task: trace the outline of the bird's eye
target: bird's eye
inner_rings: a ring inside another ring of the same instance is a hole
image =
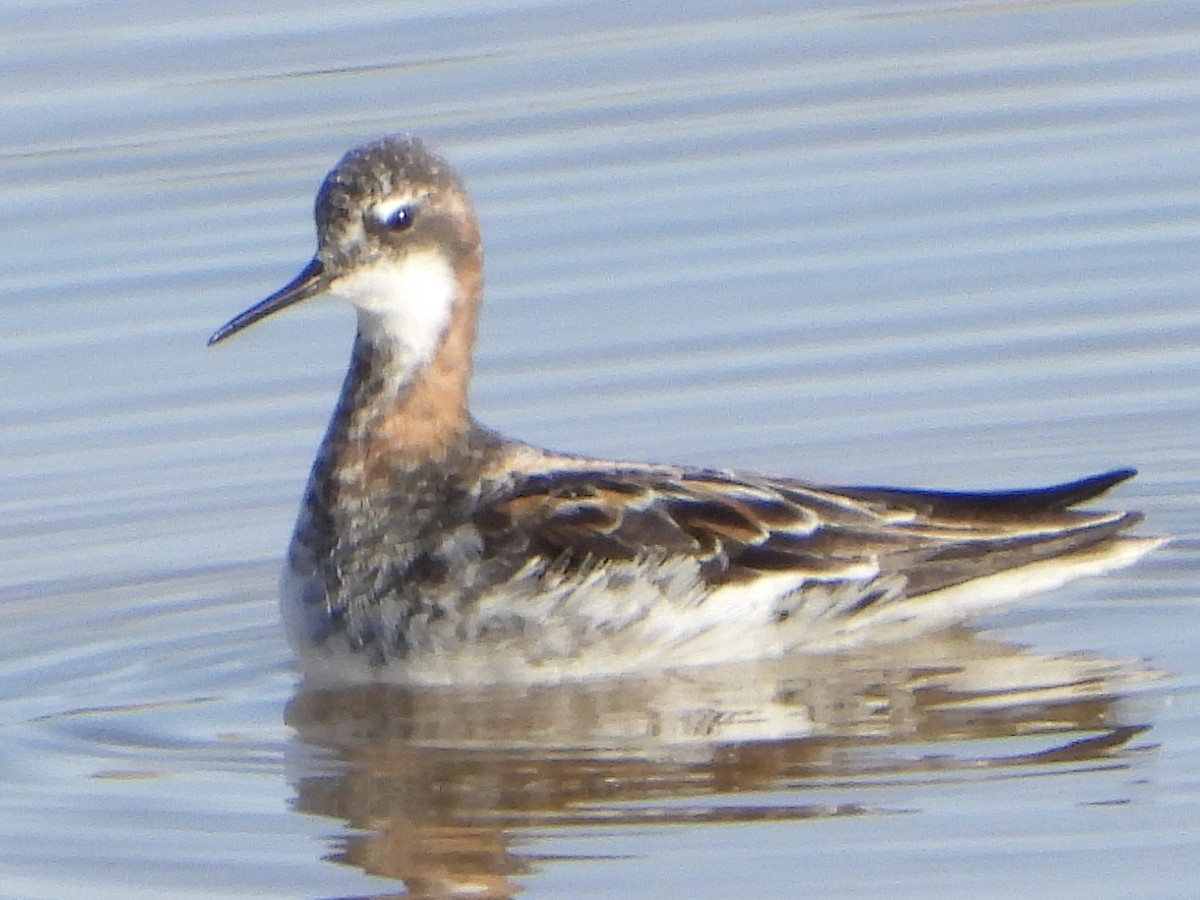
[[[376,210],[377,219],[382,229],[393,232],[403,232],[412,226],[415,220],[416,208],[412,203],[405,203],[380,208]]]
[[[416,209],[407,204],[389,210],[379,217],[379,223],[390,232],[402,232],[412,227],[416,216]]]

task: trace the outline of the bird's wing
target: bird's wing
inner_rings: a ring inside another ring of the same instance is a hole
[[[1042,490],[971,494],[878,488],[826,488],[795,481],[708,470],[610,464],[571,460],[569,465],[527,468],[487,510],[489,527],[528,535],[530,550],[558,559],[587,561],[685,556],[697,561],[701,575],[714,586],[774,573],[792,573],[815,581],[870,580],[875,577],[903,578],[902,595],[914,596],[1035,561],[1063,555],[1104,540],[1140,520],[1137,513],[1078,512],[1069,508],[1133,474],[1124,470]]]

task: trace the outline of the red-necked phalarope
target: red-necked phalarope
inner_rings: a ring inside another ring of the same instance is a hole
[[[834,488],[726,471],[598,460],[552,453],[502,437],[475,422],[467,409],[467,390],[481,286],[482,252],[476,217],[465,190],[451,167],[414,139],[395,135],[349,152],[325,179],[316,198],[317,253],[294,281],[216,331],[213,344],[278,310],[327,291],[350,300],[357,312],[357,333],[343,391],[314,465],[289,551],[282,587],[284,625],[307,673],[318,678],[428,682],[547,681],[825,649],[937,628],[1037,589],[1130,563],[1160,541],[1117,536],[1142,518],[1133,512],[1082,512],[1071,509],[1134,474],[1124,469],[1044,489],[998,493],[949,493],[874,487]]]

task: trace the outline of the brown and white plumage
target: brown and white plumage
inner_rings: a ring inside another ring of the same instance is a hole
[[[554,454],[501,437],[476,423],[467,410],[467,391],[483,261],[476,220],[465,191],[449,166],[411,138],[391,137],[349,152],[325,180],[317,197],[318,255],[292,283],[217,331],[214,342],[298,300],[328,291],[349,298],[358,312],[358,332],[342,395],[313,470],[285,569],[282,595],[286,628],[307,672],[321,677],[436,682],[553,680],[826,649],[938,627],[1026,593],[1133,561],[1158,541],[1119,535],[1141,518],[1137,513],[1082,512],[1072,508],[1134,474],[1120,470],[1041,490],[972,494],[877,488],[830,488],[743,473],[597,460]]]

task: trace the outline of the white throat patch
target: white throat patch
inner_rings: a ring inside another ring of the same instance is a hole
[[[397,347],[406,368],[414,369],[427,363],[434,355],[449,323],[459,287],[455,272],[443,253],[430,249],[407,254],[401,261],[379,261],[339,278],[331,287],[330,292],[349,301],[357,311],[360,330],[367,339],[378,344],[387,343]]]

